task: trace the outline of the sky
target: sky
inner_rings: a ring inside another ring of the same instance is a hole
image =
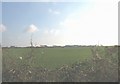
[[[103,45],[117,45],[118,43],[118,11],[117,6],[118,2],[111,0],[90,0],[86,0],[77,2],[59,2],[58,0],[51,2],[53,1],[39,2],[8,2],[6,1],[6,2],[2,2],[2,6],[0,7],[2,10],[2,21],[0,21],[0,31],[2,34],[2,46],[29,46],[30,44],[31,34],[32,36],[34,46],[35,45],[94,45],[98,44]]]

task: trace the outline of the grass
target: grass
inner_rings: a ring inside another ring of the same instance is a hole
[[[5,57],[5,60],[9,63],[10,63],[9,65],[8,63],[9,68],[11,66],[11,62],[13,63],[17,63],[18,64],[26,62],[27,63],[31,64],[31,66],[36,67],[41,66],[46,67],[52,69],[57,68],[66,64],[69,65],[70,65],[75,62],[78,61],[82,61],[86,59],[88,59],[92,57],[92,55],[91,51],[89,47],[75,47],[77,48],[73,47],[75,48],[33,48],[32,57],[32,59],[27,58],[31,53],[31,49],[29,48],[13,48],[3,49],[3,57]],[[18,58],[20,57],[24,58],[21,60]]]
[[[102,81],[104,82],[108,81],[108,82],[112,81],[113,82],[118,81],[118,48],[113,46],[105,47],[107,46],[90,46],[92,47],[86,46],[88,47],[77,47],[53,48],[3,48],[2,52],[3,52],[3,73],[2,77],[3,81],[11,81],[9,82],[17,81],[22,82],[20,81],[27,82],[25,81],[31,82],[29,81],[48,82],[55,82],[53,81],[60,82],[98,82]],[[23,58],[22,60],[18,57],[22,57]]]

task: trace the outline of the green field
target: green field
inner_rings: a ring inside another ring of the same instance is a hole
[[[118,47],[110,46],[87,46],[85,47],[62,47],[46,48],[48,47],[42,48],[15,48],[2,48],[3,70],[2,74],[3,73],[2,77],[3,81],[18,82],[32,82],[30,81],[34,82],[38,81],[39,82],[77,82],[75,81],[82,82],[90,82],[109,81],[107,82],[111,81],[113,82],[118,80]],[[22,59],[19,58],[23,57],[22,58]]]
[[[46,67],[52,69],[57,68],[66,64],[69,65],[70,65],[75,62],[78,61],[82,61],[86,59],[88,59],[92,57],[92,55],[91,51],[89,47],[76,47],[71,48],[32,48],[32,50],[31,52],[31,48],[11,48],[3,49],[3,57],[5,57],[5,61],[6,59],[7,63],[10,63],[10,65],[8,64],[9,66],[7,67],[10,67],[12,63],[16,64],[16,63],[18,64],[23,63],[28,64],[26,63],[32,64],[30,65],[36,67],[41,66]],[[22,57],[23,58],[21,61],[19,57]],[[31,55],[31,58],[29,58],[29,55]]]

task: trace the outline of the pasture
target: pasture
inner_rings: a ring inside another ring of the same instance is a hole
[[[97,82],[106,81],[108,82],[113,81],[117,81],[118,79],[118,47],[112,46],[87,46],[83,47],[65,47],[45,48],[15,48],[4,48],[2,49],[3,69],[3,81],[16,82],[16,81],[21,82],[32,82],[30,81],[39,82]]]
[[[74,48],[76,47],[71,48],[67,47],[69,48],[32,48],[32,50],[31,52],[31,48],[11,48],[3,49],[3,56],[7,62],[8,63],[7,65],[9,68],[12,64],[13,63],[17,65],[18,64],[24,63],[28,64],[28,62],[31,66],[36,67],[41,66],[46,67],[52,69],[60,67],[64,65],[70,65],[75,62],[78,61],[82,61],[88,59],[92,57],[92,55],[91,51],[89,47],[78,47]],[[22,59],[18,58],[21,57],[22,57]],[[31,54],[31,58],[29,57]]]

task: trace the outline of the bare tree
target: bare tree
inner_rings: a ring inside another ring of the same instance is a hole
[[[31,37],[30,42],[32,48],[33,46],[33,39],[32,41],[33,34],[31,34]]]

